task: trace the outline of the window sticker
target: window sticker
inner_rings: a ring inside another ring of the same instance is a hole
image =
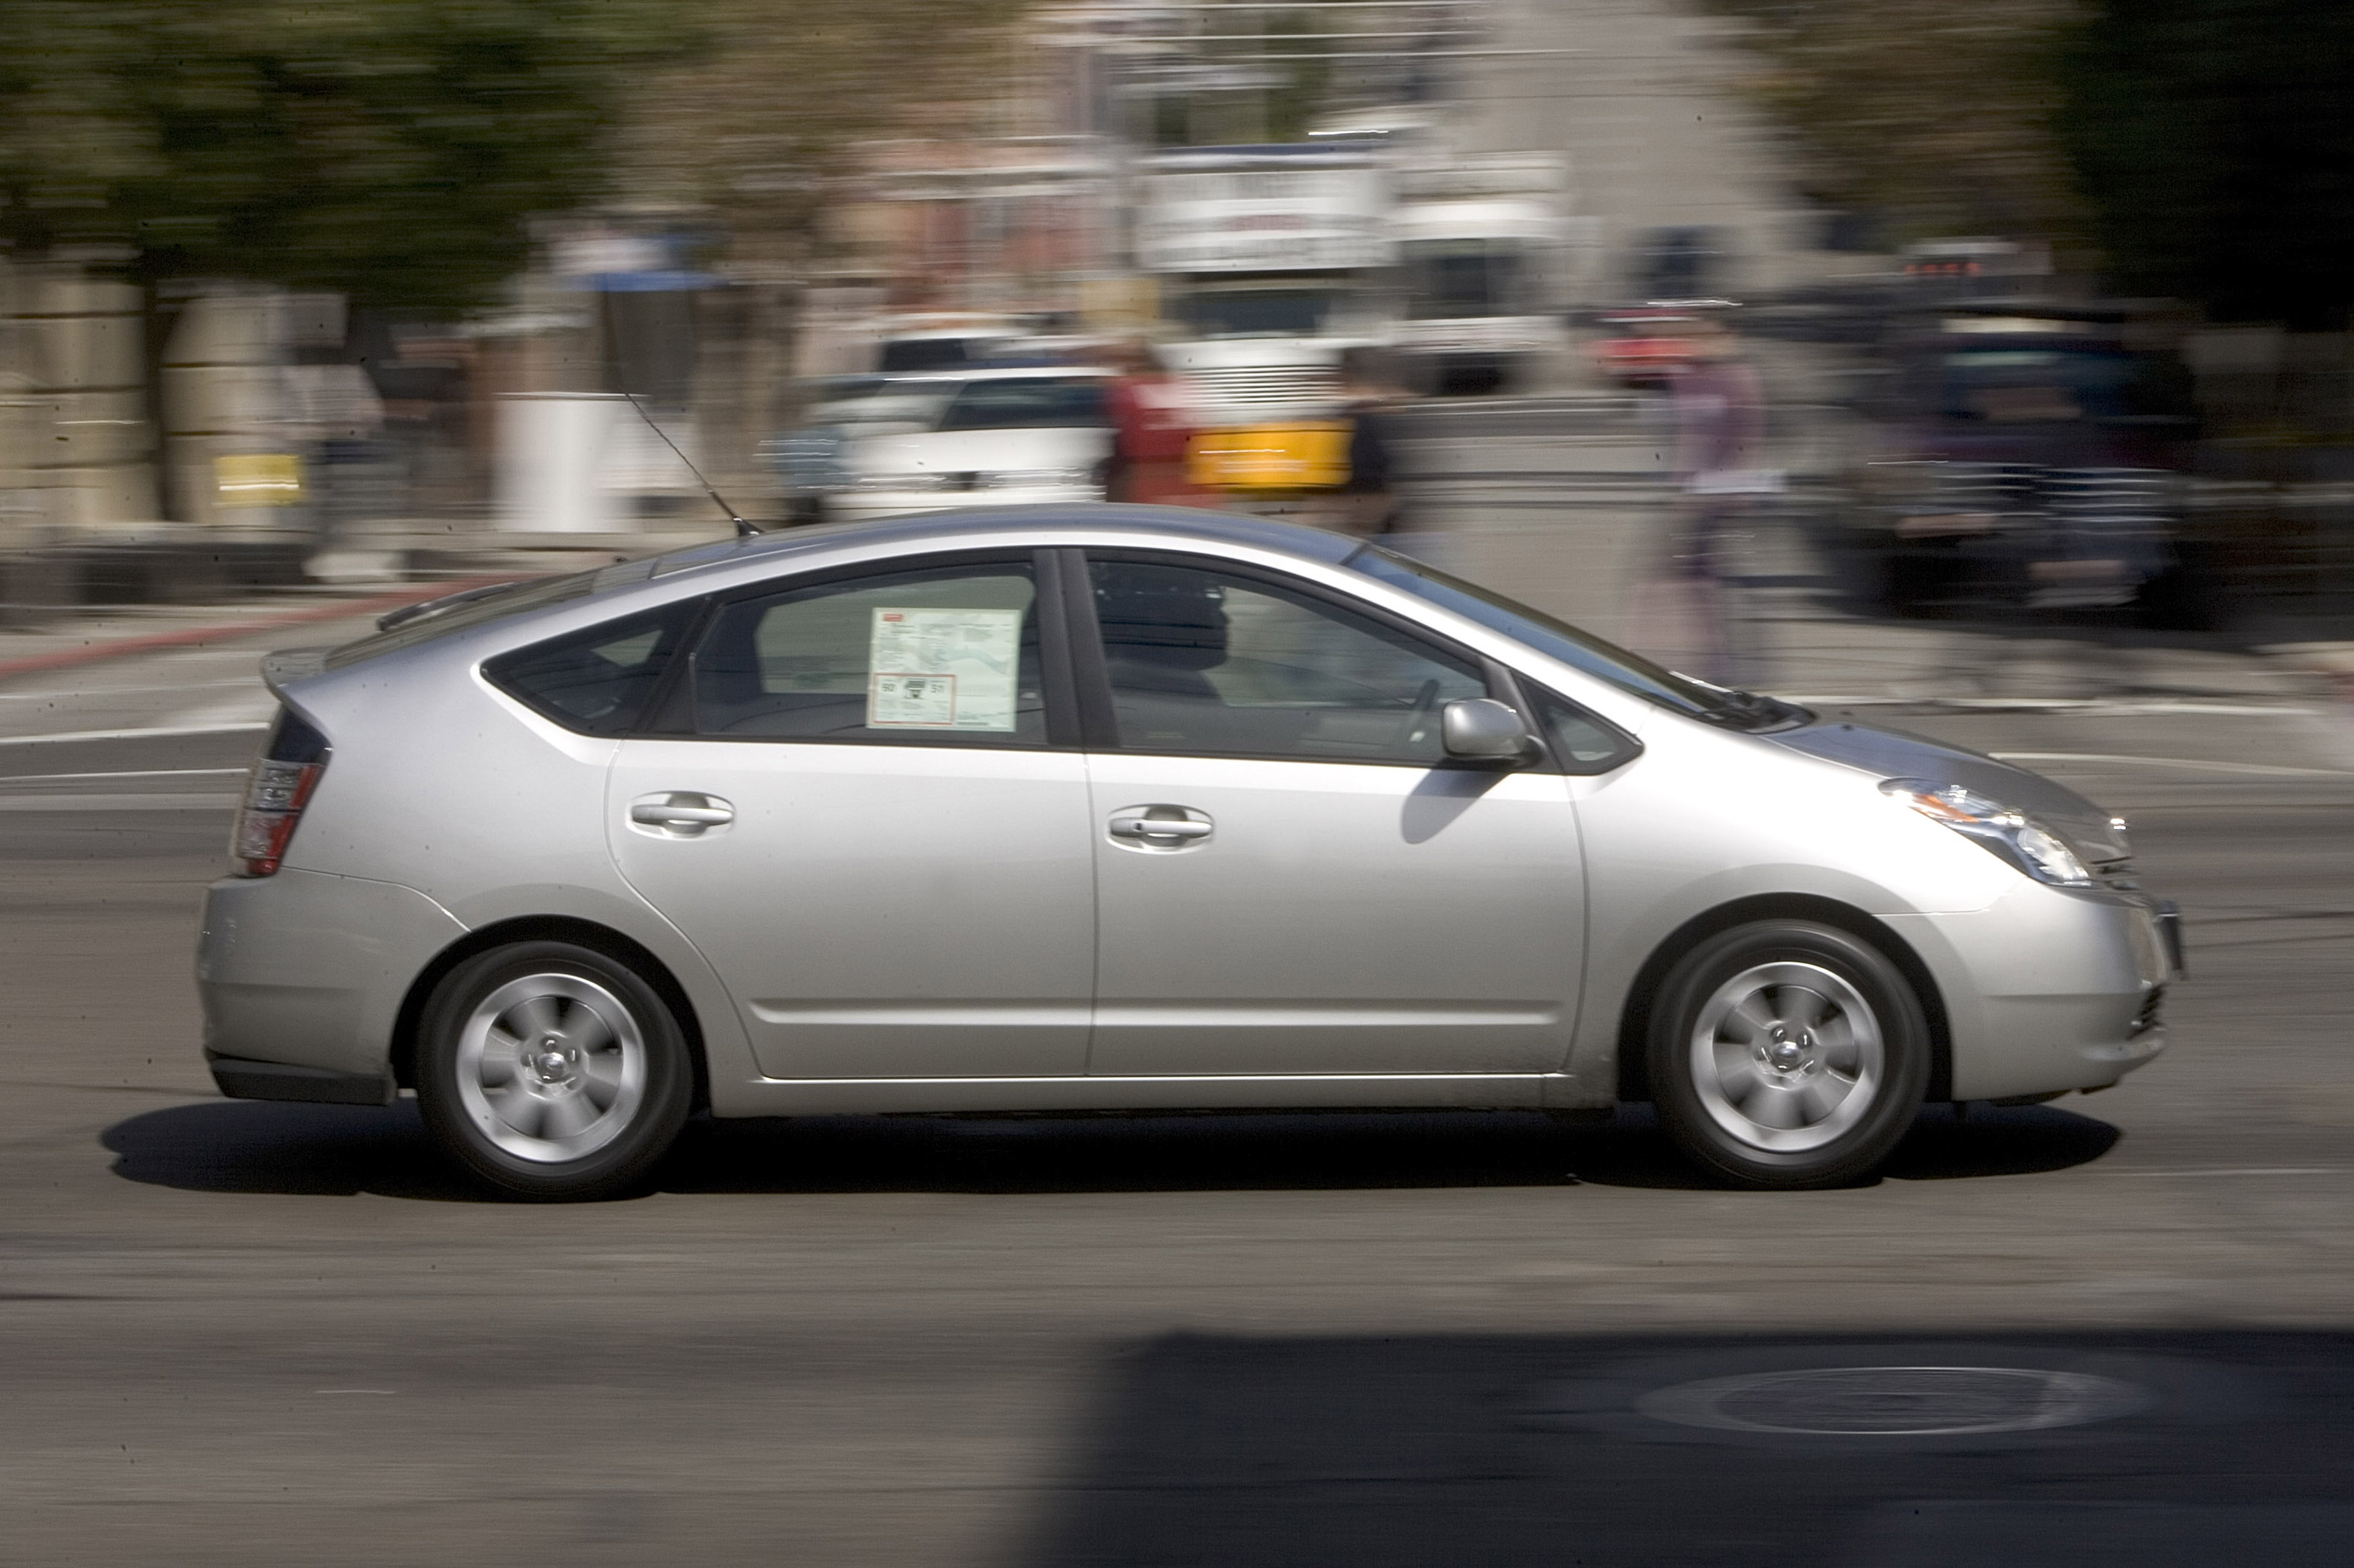
[[[1016,728],[1016,687],[1023,613],[1022,609],[876,608],[873,612],[866,723],[869,727],[1012,732]]]

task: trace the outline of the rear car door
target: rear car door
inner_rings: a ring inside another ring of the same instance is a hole
[[[608,776],[608,841],[623,876],[696,944],[733,993],[766,1075],[806,1079],[1077,1075],[1084,1072],[1094,956],[1090,823],[1083,759],[1046,669],[1063,649],[1060,620],[1042,614],[1055,562],[1018,552],[873,567],[736,597],[707,611],[688,662],[658,706],[657,733],[623,740]]]
[[[1096,1033],[1089,1070],[1097,1075],[1326,1075],[1535,1074],[1564,1063],[1579,994],[1584,943],[1584,877],[1570,792],[1558,771],[1457,766],[1442,754],[1437,711],[1447,701],[1490,694],[1491,671],[1478,659],[1301,580],[1198,556],[1091,551],[1079,609],[1082,672],[1102,736],[1090,758],[1098,925]]]

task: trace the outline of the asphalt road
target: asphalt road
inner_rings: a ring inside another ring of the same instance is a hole
[[[2227,774],[2132,800],[2147,880],[2191,913],[2193,977],[2173,998],[2174,1049],[2117,1090],[2026,1110],[1927,1113],[1881,1181],[1841,1192],[1742,1195],[1698,1183],[1639,1114],[1585,1128],[1521,1114],[981,1121],[852,1119],[696,1126],[644,1198],[553,1210],[489,1202],[436,1158],[411,1112],[232,1103],[213,1097],[199,1065],[189,954],[197,891],[216,873],[249,728],[0,744],[0,1560],[11,1563],[1186,1564],[2337,1563],[2354,1515],[2353,1223],[2353,794],[2317,774]],[[245,651],[93,669],[34,728],[153,730],[251,692],[207,687]],[[1779,1374],[1856,1366],[1951,1368],[1928,1404],[1976,1436],[1854,1436],[1910,1396],[1885,1373]],[[2182,748],[2196,715],[2109,717],[2103,750]],[[1996,715],[1956,718],[1982,746],[2096,720]]]

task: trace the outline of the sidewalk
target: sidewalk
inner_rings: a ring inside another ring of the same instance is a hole
[[[45,672],[61,671],[176,648],[191,648],[285,631],[290,641],[298,629],[312,624],[373,618],[398,607],[431,599],[499,577],[486,575],[461,579],[400,586],[320,587],[252,595],[204,604],[92,607],[38,625],[0,630],[0,682]]]

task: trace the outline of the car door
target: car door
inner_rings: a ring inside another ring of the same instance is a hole
[[[1067,696],[1048,688],[1045,667],[1064,668],[1061,619],[1041,614],[1042,576],[1055,567],[1027,553],[871,568],[737,597],[708,611],[690,659],[658,709],[660,734],[624,740],[608,774],[608,839],[623,876],[696,944],[734,994],[763,1073],[780,1079],[1076,1076],[1084,1073],[1094,956],[1090,823],[1083,755],[1066,735]],[[1042,634],[1059,657],[1042,661]]]
[[[1097,1075],[1305,1075],[1532,1074],[1558,1068],[1565,1059],[1579,991],[1584,943],[1584,880],[1569,789],[1557,771],[1453,765],[1442,754],[1437,711],[1449,700],[1490,694],[1483,663],[1302,581],[1198,557],[1091,552],[1079,609],[1082,666],[1103,740],[1090,753],[1098,923],[1096,1031],[1089,1070]]]

